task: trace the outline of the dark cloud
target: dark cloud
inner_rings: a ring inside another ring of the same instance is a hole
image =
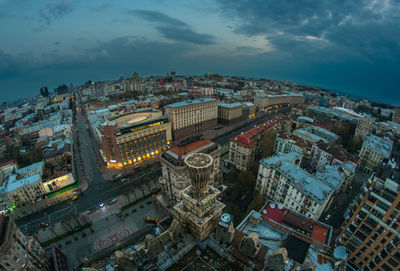
[[[341,54],[345,50],[347,55],[353,54],[354,57],[362,57],[373,59],[392,56],[397,53],[400,46],[400,36],[394,33],[400,33],[399,15],[400,2],[363,0],[348,1],[344,0],[332,1],[328,0],[312,1],[303,0],[295,1],[254,0],[250,1],[242,0],[219,0],[220,10],[227,18],[235,18],[235,31],[249,36],[260,35],[265,35],[277,50],[290,50],[295,54],[294,50],[298,50],[298,53],[311,52],[304,46],[312,46],[312,51],[324,50],[325,48],[332,53],[332,46],[337,46]],[[306,39],[307,36],[316,39]],[[326,40],[325,46],[321,41]]]
[[[184,42],[201,45],[210,45],[216,43],[216,39],[214,35],[203,33],[198,33],[192,30],[192,28],[184,22],[180,20],[171,17],[163,13],[155,11],[145,10],[129,10],[128,14],[136,15],[152,23],[156,24],[156,30],[165,38],[171,40],[180,42]]]
[[[42,8],[40,9],[39,14],[39,21],[46,25],[50,25],[53,20],[58,19],[59,19],[70,13],[74,10],[74,6],[70,1],[66,0],[60,0],[62,1],[52,2],[47,4]]]
[[[202,45],[208,45],[215,44],[216,42],[216,38],[212,35],[208,34],[198,33],[195,32],[189,28],[173,27],[169,26],[163,27],[164,26],[159,26],[155,28],[159,31],[162,36],[168,39],[178,41],[185,42]]]
[[[163,13],[157,11],[145,10],[131,10],[127,11],[128,14],[135,15],[144,19],[150,22],[152,22],[158,24],[171,26],[180,27],[188,27],[188,25],[184,22],[180,20],[171,17]]]

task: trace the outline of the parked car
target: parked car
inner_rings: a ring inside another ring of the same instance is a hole
[[[325,219],[323,220],[328,221],[331,215],[332,214],[328,214],[325,218]]]

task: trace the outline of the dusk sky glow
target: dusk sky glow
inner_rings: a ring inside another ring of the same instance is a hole
[[[0,101],[8,101],[39,93],[40,87],[46,85],[52,90],[60,84],[80,84],[86,81],[110,80],[129,75],[136,71],[140,76],[163,75],[173,70],[179,75],[214,73],[294,81],[366,97],[381,102],[400,105],[399,84],[400,70],[400,2],[387,0],[287,1],[258,0],[176,1],[76,1],[72,0],[50,1],[0,0]]]

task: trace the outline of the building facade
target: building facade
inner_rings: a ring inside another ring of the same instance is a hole
[[[258,95],[254,97],[254,103],[260,111],[264,111],[265,110],[270,106],[274,105],[287,104],[300,104],[304,103],[305,99],[303,95],[291,93],[290,94],[274,95]]]
[[[274,152],[276,154],[287,153],[295,151],[303,155],[302,163],[309,161],[311,152],[312,145],[311,143],[300,138],[292,134],[288,133],[280,132],[282,133],[277,133],[275,141]]]
[[[231,125],[241,120],[243,116],[243,107],[241,103],[233,103],[229,104],[220,102],[219,104],[218,102],[218,122],[224,125]]]
[[[302,156],[296,152],[292,152],[278,156],[275,156],[261,160],[257,180],[256,191],[264,197],[281,204],[287,208],[300,213],[306,216],[317,220],[324,210],[332,201],[335,196],[345,183],[352,178],[354,173],[346,172],[335,167],[331,167],[322,172],[312,175],[300,168]]]
[[[360,138],[361,140],[365,140],[365,138],[369,136],[369,135],[372,131],[374,127],[375,121],[375,119],[369,116],[364,116],[359,118],[357,124],[354,137],[357,139]]]
[[[167,105],[165,108],[165,112],[168,117],[171,124],[172,136],[173,140],[178,140],[190,137],[204,131],[212,128],[217,125],[218,117],[218,100],[211,98],[199,98],[199,99],[184,101]]]
[[[311,168],[317,171],[322,171],[327,165],[342,164],[346,162],[353,165],[354,168],[356,168],[358,164],[358,158],[355,156],[350,154],[340,145],[325,143],[319,140],[319,142],[312,144],[311,153],[310,157],[309,164]]]
[[[205,153],[210,155],[213,159],[212,171],[210,177],[209,183],[216,187],[219,185],[222,179],[220,167],[220,158],[221,150],[219,145],[208,139],[199,139],[195,141],[173,147],[168,150],[161,155],[160,154],[160,159],[162,167],[162,175],[160,179],[161,187],[163,193],[169,201],[171,203],[175,203],[180,200],[180,195],[179,191],[181,191],[190,185],[190,180],[184,160],[187,155],[194,153]]]
[[[383,159],[389,158],[392,150],[393,143],[394,142],[387,138],[381,138],[372,134],[364,140],[360,153],[360,164],[359,162],[360,169],[368,173],[374,172],[376,168],[380,165]]]
[[[259,152],[259,144],[265,132],[269,129],[280,123],[290,119],[290,117],[286,116],[279,115],[263,123],[258,124],[253,128],[242,133],[241,134],[230,139],[229,144],[229,163],[235,166],[238,170],[246,171],[254,161],[257,153]]]
[[[394,168],[391,165],[383,166],[370,177],[367,185],[363,185],[360,193],[349,206],[348,213],[348,219],[339,237],[339,242],[345,246],[349,255],[349,264],[356,270],[366,270],[370,271],[381,270],[400,270],[400,175],[399,171]]]
[[[45,252],[41,247],[39,242],[32,237],[27,237],[19,230],[11,216],[0,216],[0,262],[1,270],[12,271],[32,270],[45,271],[49,270],[49,264]]]
[[[167,116],[163,116],[161,111],[150,109],[143,109],[131,114],[128,114],[108,121],[102,124],[99,130],[100,134],[102,150],[104,159],[109,167],[121,168],[128,165],[142,162],[143,161],[155,157],[168,148],[171,138],[171,127]]]

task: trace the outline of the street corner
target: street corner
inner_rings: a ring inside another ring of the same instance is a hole
[[[97,251],[105,249],[113,245],[126,238],[133,233],[133,231],[131,227],[125,226],[126,227],[121,227],[110,232],[102,236],[95,241],[94,245],[94,249]]]

